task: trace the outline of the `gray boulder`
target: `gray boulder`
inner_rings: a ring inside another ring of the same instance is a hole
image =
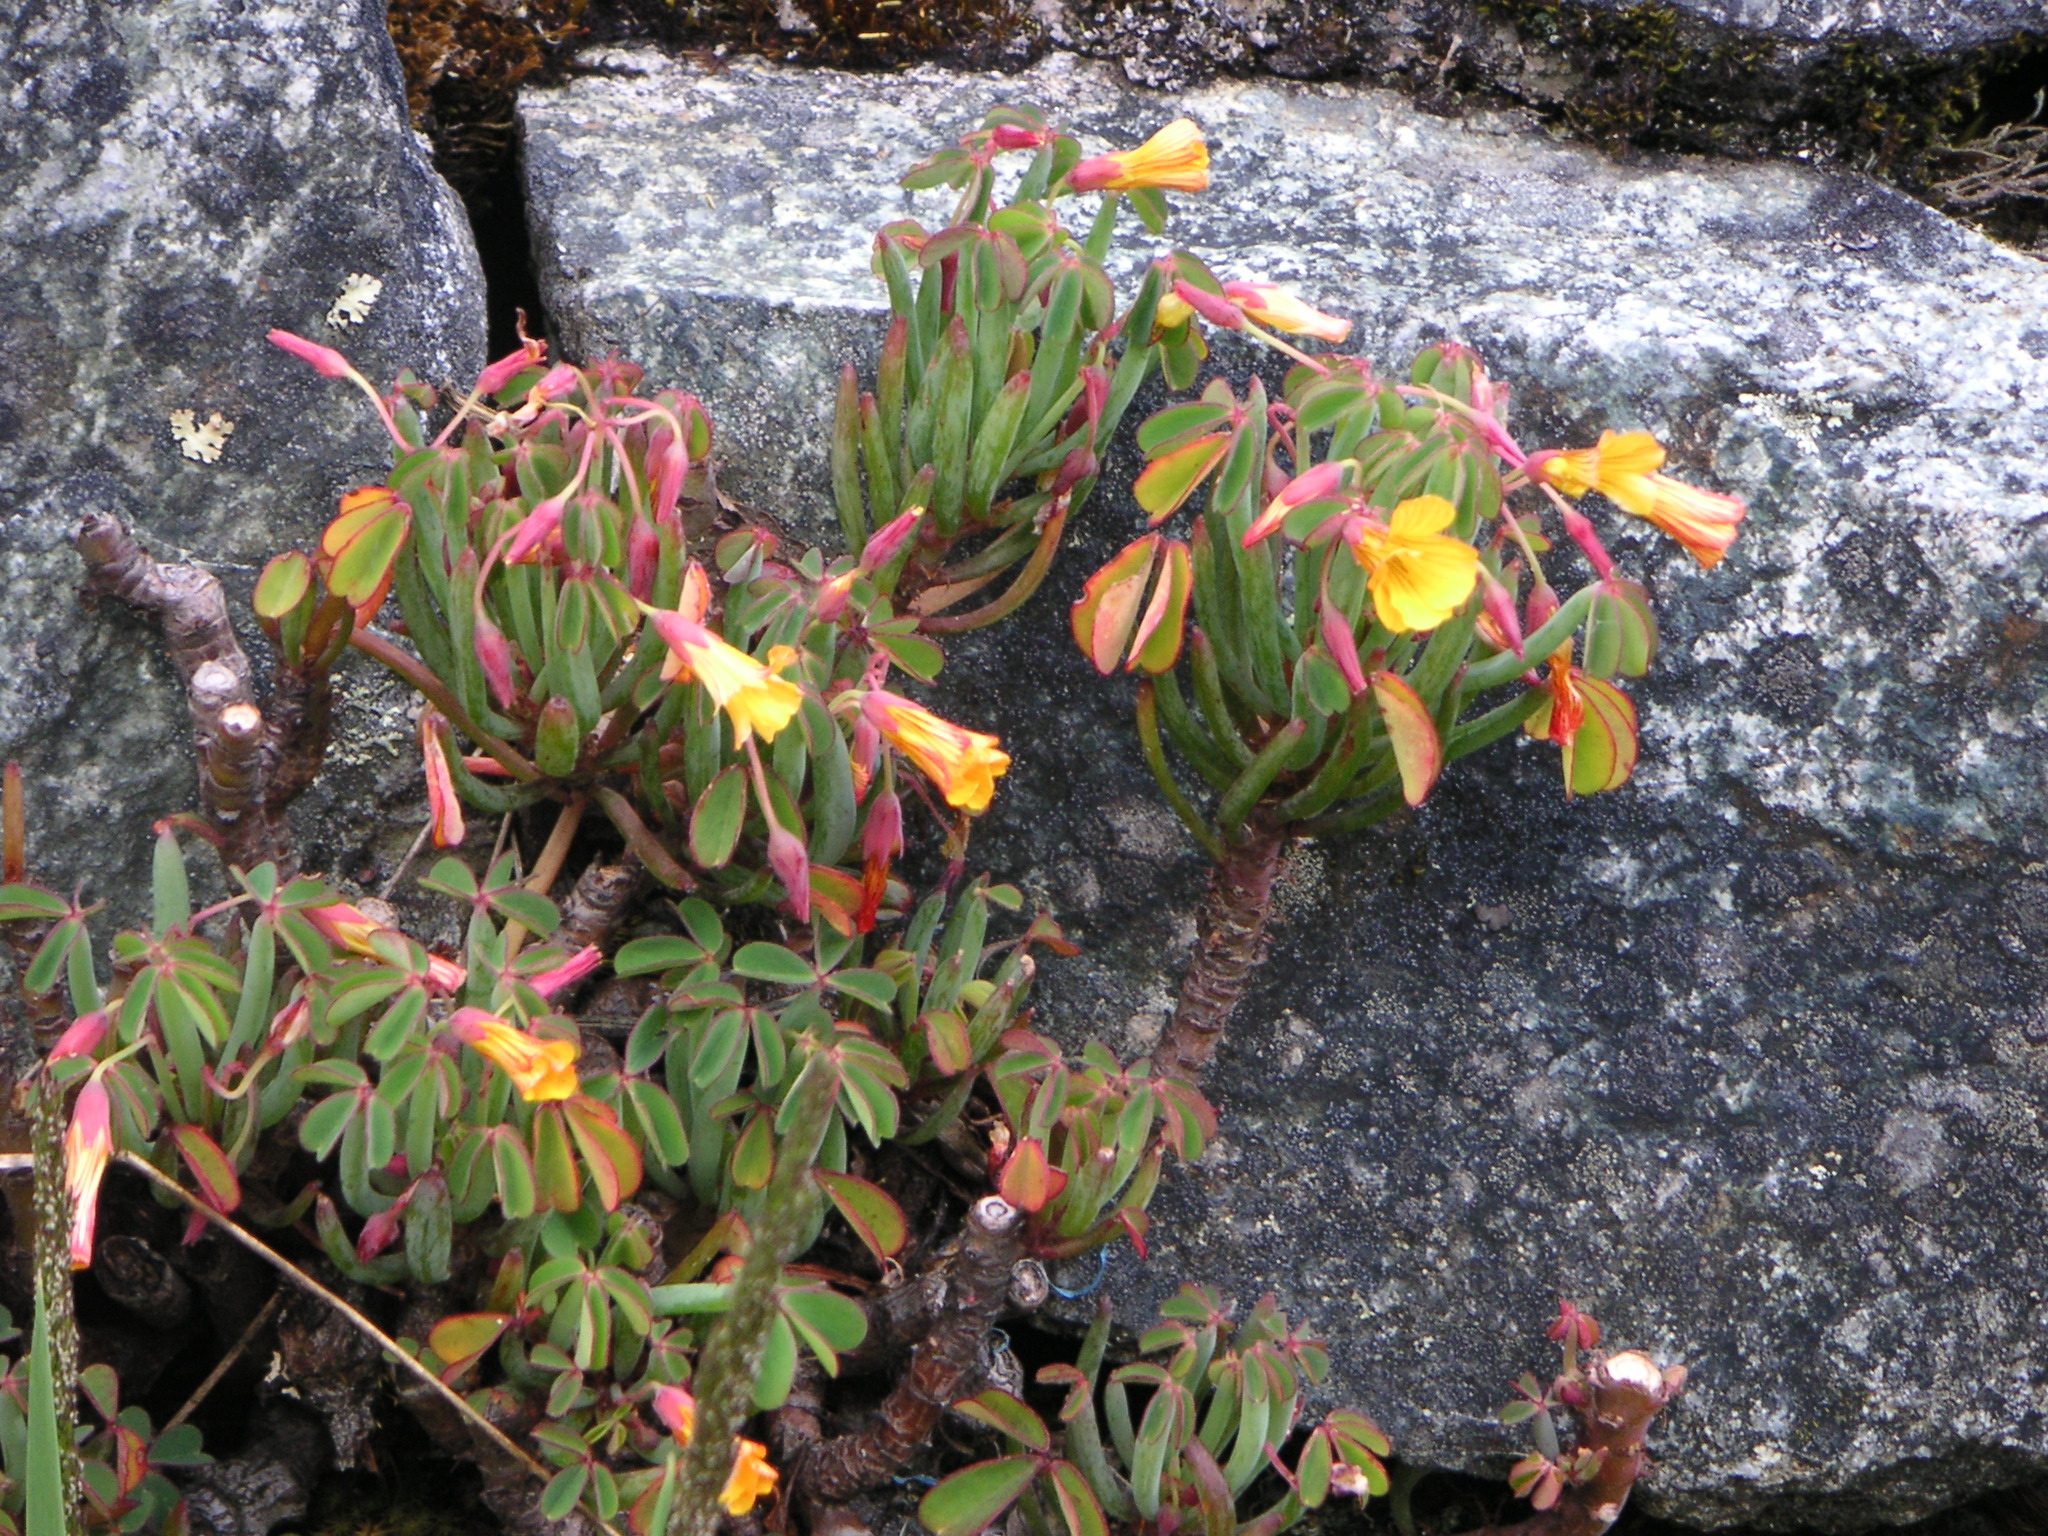
[[[1684,474],[1751,498],[1752,518],[1726,564],[1704,576],[1671,544],[1616,528],[1613,547],[1656,592],[1666,651],[1642,687],[1643,762],[1624,791],[1567,805],[1549,749],[1508,742],[1459,768],[1407,825],[1296,854],[1269,960],[1213,1073],[1223,1142],[1161,1192],[1149,1264],[1118,1260],[1110,1282],[1132,1321],[1191,1276],[1247,1300],[1267,1289],[1334,1346],[1333,1395],[1378,1415],[1403,1455],[1433,1466],[1500,1469],[1513,1444],[1491,1417],[1514,1373],[1552,1358],[1541,1334],[1562,1294],[1596,1312],[1614,1340],[1689,1362],[1693,1385],[1660,1427],[1646,1503],[1685,1523],[1858,1531],[2048,1471],[2045,1205],[2048,1201],[2048,623],[2048,272],[1861,176],[1682,160],[1626,167],[1492,119],[1442,122],[1387,94],[1232,82],[1168,100],[1123,90],[1107,69],[1055,57],[1022,78],[792,74],[746,62],[709,76],[646,54],[617,54],[607,75],[524,97],[521,109],[547,305],[572,353],[619,349],[706,396],[725,449],[725,484],[804,533],[830,528],[822,425],[836,364],[876,345],[881,291],[866,269],[866,230],[889,217],[945,218],[942,197],[900,193],[893,177],[999,100],[1036,99],[1086,134],[1125,146],[1183,110],[1212,135],[1214,188],[1174,200],[1173,233],[1226,275],[1277,277],[1358,321],[1358,348],[1393,365],[1443,335],[1472,342],[1515,387],[1524,442],[1588,442],[1602,425],[1657,430]],[[1048,587],[1005,628],[954,647],[941,696],[954,717],[1001,732],[1016,758],[974,853],[1072,922],[1087,950],[1044,976],[1044,1016],[1066,1036],[1142,1050],[1171,1004],[1205,870],[1137,759],[1127,682],[1097,680],[1065,636],[1064,612],[1086,574],[1138,529],[1123,452]]]
[[[339,494],[386,471],[389,446],[360,397],[265,344],[274,325],[344,349],[380,384],[409,364],[434,383],[474,375],[484,345],[483,282],[463,210],[407,123],[403,84],[378,0],[314,6],[198,8],[155,1],[121,6],[32,4],[14,18],[0,64],[0,453],[0,756],[21,759],[29,785],[35,867],[55,883],[83,879],[127,917],[146,896],[149,822],[196,801],[182,691],[153,638],[125,612],[84,613],[75,596],[84,572],[68,541],[85,511],[108,510],[128,520],[157,555],[198,560],[221,576],[239,617],[261,565],[282,547],[305,544],[333,513]],[[311,866],[333,865],[352,847],[362,806],[405,761],[399,698],[367,678],[344,692],[333,770],[305,802],[301,840]],[[358,321],[332,309],[358,273],[383,285]]]

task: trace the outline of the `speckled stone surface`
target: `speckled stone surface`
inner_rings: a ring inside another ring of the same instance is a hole
[[[343,491],[386,472],[389,446],[359,396],[265,344],[275,325],[347,350],[372,379],[387,381],[408,364],[433,381],[474,374],[484,345],[483,284],[463,210],[407,124],[402,83],[378,0],[319,5],[85,4],[85,0],[31,0],[13,9],[0,49],[0,545],[0,757],[19,757],[28,780],[37,868],[55,884],[84,879],[126,916],[146,897],[150,821],[195,803],[183,694],[151,635],[125,613],[85,614],[75,598],[83,571],[67,540],[85,510],[102,507],[127,518],[160,557],[198,559],[222,577],[239,616],[263,561],[318,531]],[[405,737],[394,691],[370,686],[345,691],[332,770],[304,803],[300,841],[312,868],[343,860],[383,779],[401,772]],[[185,458],[170,426],[175,411],[234,424],[214,463]],[[328,309],[358,272],[384,284],[361,324],[330,327]]]
[[[1302,850],[1283,888],[1272,954],[1215,1072],[1224,1140],[1159,1198],[1152,1262],[1117,1261],[1110,1282],[1133,1319],[1188,1275],[1248,1299],[1267,1288],[1334,1345],[1336,1394],[1378,1415],[1404,1454],[1435,1465],[1501,1467],[1514,1442],[1491,1419],[1513,1373],[1551,1358],[1540,1334],[1564,1293],[1598,1313],[1614,1340],[1689,1361],[1693,1385],[1656,1436],[1660,1468],[1643,1496],[1672,1519],[1856,1531],[2048,1470],[2048,1242],[2048,623],[2048,273],[1868,180],[1777,166],[1674,162],[1626,167],[1496,121],[1442,122],[1386,94],[1231,82],[1166,100],[1125,91],[1109,69],[1054,57],[1021,79],[785,74],[745,62],[711,77],[643,55],[611,55],[617,75],[528,96],[521,107],[547,303],[574,351],[620,349],[708,397],[730,458],[723,482],[799,529],[829,527],[822,422],[833,370],[876,344],[881,291],[866,269],[866,230],[906,213],[943,220],[943,198],[898,192],[893,175],[998,100],[1036,99],[1088,134],[1125,145],[1184,109],[1216,145],[1213,191],[1175,201],[1173,232],[1227,275],[1274,275],[1357,320],[1360,349],[1393,360],[1446,333],[1476,344],[1514,385],[1524,441],[1587,441],[1602,425],[1650,427],[1671,440],[1680,472],[1750,497],[1753,517],[1726,565],[1703,576],[1672,546],[1617,528],[1613,547],[1656,592],[1666,652],[1644,686],[1642,766],[1625,792],[1566,805],[1549,751],[1517,741],[1459,765],[1418,819],[1377,836]],[[1001,732],[1016,760],[973,851],[1071,922],[1087,953],[1046,969],[1043,1017],[1065,1035],[1142,1049],[1171,1003],[1204,871],[1137,760],[1126,683],[1097,681],[1065,637],[1065,610],[1088,571],[1136,530],[1124,450],[1047,587],[1003,630],[954,646],[941,694],[954,717]]]

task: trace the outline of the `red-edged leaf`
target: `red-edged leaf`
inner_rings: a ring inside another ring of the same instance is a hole
[[[1013,1395],[1000,1389],[991,1388],[970,1399],[953,1405],[956,1412],[982,1423],[1032,1450],[1045,1452],[1050,1446],[1049,1434],[1039,1414]]]
[[[814,1175],[835,1206],[860,1238],[880,1259],[886,1260],[900,1251],[907,1237],[907,1221],[899,1205],[887,1192],[876,1185],[858,1177],[819,1170]]]
[[[1299,1495],[1304,1506],[1312,1509],[1320,1506],[1327,1496],[1333,1464],[1333,1454],[1329,1435],[1324,1428],[1311,1435],[1297,1462],[1295,1473]]]
[[[644,1172],[640,1150],[629,1134],[622,1129],[611,1107],[584,1094],[563,1101],[561,1109],[606,1211],[615,1209],[621,1200],[638,1189]]]
[[[1060,1510],[1070,1536],[1109,1536],[1106,1520],[1095,1495],[1078,1467],[1064,1460],[1052,1463],[1050,1477]]]
[[[430,1332],[427,1345],[445,1364],[444,1379],[450,1379],[497,1342],[511,1321],[510,1314],[497,1312],[479,1312],[449,1316],[441,1320]]]
[[[1158,535],[1147,535],[1133,542],[1089,578],[1070,612],[1071,630],[1078,646],[1102,675],[1107,676],[1117,667],[1142,602],[1146,583],[1162,540]]]
[[[937,1010],[924,1016],[927,1047],[934,1064],[945,1075],[954,1076],[967,1070],[973,1063],[971,1044],[966,1017],[957,1010]]]
[[[275,620],[280,619],[297,607],[310,587],[312,572],[311,562],[301,551],[291,550],[274,557],[260,575],[252,600],[252,606],[260,617]]]
[[[1033,1456],[1017,1456],[975,1464],[945,1479],[921,1499],[918,1511],[920,1520],[933,1536],[974,1536],[995,1521],[1019,1496],[1037,1473],[1038,1463]]]
[[[1443,766],[1442,746],[1433,721],[1423,701],[1404,680],[1389,671],[1375,672],[1368,681],[1386,727],[1402,782],[1404,799],[1409,806],[1421,805],[1431,791]]]
[[[532,1127],[532,1158],[538,1207],[559,1212],[573,1212],[580,1203],[580,1185],[561,1106],[555,1102],[536,1105]]]
[[[1140,475],[1133,488],[1133,495],[1154,526],[1177,510],[1219,465],[1236,436],[1231,432],[1200,437],[1154,459]]]
[[[1638,756],[1637,718],[1633,704],[1618,688],[1597,678],[1581,675],[1576,680],[1584,705],[1584,718],[1575,741],[1570,783],[1573,794],[1593,794],[1617,788],[1630,778]]]
[[[1171,670],[1177,664],[1183,644],[1188,601],[1191,590],[1191,566],[1188,545],[1176,540],[1166,543],[1164,562],[1150,603],[1137,629],[1126,670],[1142,670],[1154,676]]]
[[[201,1197],[214,1209],[225,1214],[233,1211],[240,1205],[241,1193],[235,1171],[225,1152],[200,1127],[184,1124],[171,1124],[169,1131],[182,1158],[195,1177]]]
[[[1027,1137],[1018,1143],[1004,1167],[998,1190],[1004,1200],[1026,1212],[1035,1213],[1060,1194],[1066,1185],[1067,1174],[1050,1166],[1043,1142],[1038,1137]]]

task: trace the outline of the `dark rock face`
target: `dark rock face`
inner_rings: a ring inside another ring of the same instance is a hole
[[[1303,79],[1359,78],[1439,96],[1447,89],[1489,91],[1560,116],[1580,133],[1692,149],[1749,150],[1857,129],[1872,113],[1893,117],[1892,131],[1918,143],[1928,115],[1968,88],[1979,73],[2048,46],[2048,7],[2039,0],[1880,0],[1853,6],[1818,0],[1411,0],[1391,5],[1359,0],[1296,7],[1241,0],[1047,0],[1031,8],[1032,23],[1051,45],[1115,63],[1132,84],[1175,90],[1218,74],[1268,73]]]
[[[221,575],[238,610],[268,556],[314,535],[346,489],[383,476],[389,446],[360,400],[264,343],[274,325],[347,350],[374,381],[410,365],[435,383],[474,373],[483,350],[483,285],[464,215],[406,122],[403,86],[377,0],[269,9],[29,0],[12,14],[0,62],[0,479],[0,756],[20,758],[29,784],[36,866],[53,883],[85,877],[126,916],[146,889],[149,822],[194,803],[182,692],[151,637],[125,615],[86,615],[74,597],[83,572],[67,541],[89,509],[127,518],[155,554],[197,559]],[[362,802],[401,758],[395,692],[348,689],[332,773],[308,800],[302,841],[315,867],[353,845],[336,808]],[[330,310],[358,273],[383,284],[358,323]]]
[[[680,385],[717,381],[718,348],[764,350],[750,391],[706,391],[723,444],[773,448],[774,464],[731,469],[795,528],[829,528],[821,415],[845,338],[879,334],[880,295],[848,220],[945,216],[941,197],[905,197],[891,178],[999,100],[1033,99],[1119,146],[1184,110],[1209,130],[1217,161],[1210,194],[1175,200],[1173,234],[1226,276],[1275,276],[1358,321],[1357,347],[1393,366],[1444,334],[1474,343],[1515,390],[1524,442],[1588,442],[1602,426],[1658,430],[1684,475],[1751,498],[1752,518],[1726,564],[1705,576],[1669,544],[1619,531],[1619,558],[1655,590],[1666,650],[1638,697],[1645,755],[1626,790],[1567,805],[1549,749],[1514,741],[1458,766],[1418,818],[1368,838],[1298,849],[1282,887],[1272,955],[1215,1069],[1223,1142],[1161,1193],[1151,1263],[1118,1262],[1110,1282],[1134,1322],[1185,1277],[1249,1300],[1266,1289],[1334,1346],[1333,1395],[1378,1415],[1404,1455],[1440,1466],[1502,1466],[1511,1442],[1491,1417],[1514,1373],[1552,1358],[1540,1332],[1566,1294],[1606,1322],[1611,1340],[1689,1362],[1692,1385],[1660,1424],[1648,1503],[1679,1521],[1852,1531],[1904,1520],[2045,1469],[2048,1084],[2048,592],[2048,369],[2019,338],[2048,328],[2048,273],[1863,178],[1711,162],[1626,167],[1490,119],[1447,124],[1385,94],[1224,83],[1170,101],[1120,90],[1107,71],[1054,58],[1021,79],[788,75],[745,63],[708,78],[644,55],[615,55],[628,74],[530,95],[522,106],[549,307],[577,348],[621,348]],[[1094,565],[1133,535],[1126,448],[1044,591],[1003,630],[954,646],[940,696],[951,716],[1001,733],[1016,759],[973,853],[1074,924],[1087,952],[1046,970],[1041,1017],[1068,1038],[1142,1050],[1171,1006],[1205,870],[1137,759],[1127,683],[1098,681],[1065,637],[1065,609]]]

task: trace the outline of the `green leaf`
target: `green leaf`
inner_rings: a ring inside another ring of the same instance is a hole
[[[158,836],[153,855],[152,880],[152,931],[160,938],[175,928],[188,925],[191,915],[190,886],[183,853],[174,832],[167,828]]]
[[[1200,437],[1154,459],[1139,476],[1133,487],[1133,496],[1155,526],[1176,511],[1219,465],[1235,437],[1231,433]]]
[[[899,666],[922,681],[929,682],[936,678],[943,664],[943,653],[938,646],[929,641],[913,635],[870,631],[870,638],[875,647],[883,651]]]
[[[747,791],[745,773],[739,765],[733,765],[720,772],[698,799],[692,813],[689,835],[692,859],[705,869],[721,868],[730,860],[744,823],[747,807]]]
[[[754,1382],[753,1399],[756,1409],[770,1412],[787,1401],[797,1364],[797,1350],[794,1335],[785,1317],[777,1315],[770,1326],[765,1350]]]
[[[976,1536],[1012,1505],[1037,1474],[1038,1461],[1032,1456],[1016,1456],[975,1464],[944,1479],[919,1502],[918,1518],[933,1536]]]
[[[540,1511],[544,1519],[552,1522],[564,1520],[575,1507],[583,1493],[589,1477],[590,1463],[581,1462],[564,1469],[551,1478],[543,1491],[540,1502]]]
[[[488,898],[489,906],[500,915],[518,922],[532,933],[543,938],[550,936],[559,924],[559,913],[556,904],[546,897],[517,887],[492,892]]]
[[[819,981],[818,975],[808,962],[782,946],[764,942],[754,942],[742,946],[733,957],[732,969],[742,976],[792,987],[811,987]]]
[[[344,1092],[332,1096],[313,1106],[300,1125],[300,1138],[303,1145],[318,1158],[324,1161],[333,1152],[362,1101],[356,1092]]]
[[[1296,1469],[1299,1493],[1303,1504],[1311,1509],[1319,1506],[1327,1496],[1333,1463],[1333,1457],[1329,1435],[1319,1432],[1312,1435],[1301,1453]]]
[[[1050,1448],[1050,1436],[1038,1413],[1009,1392],[991,1387],[971,1399],[953,1405],[954,1411],[983,1424],[1035,1451],[1044,1451]]]
[[[614,973],[621,978],[668,971],[695,965],[705,958],[705,949],[693,940],[672,934],[632,940],[619,951],[613,963]]]
[[[52,920],[64,918],[71,909],[65,900],[53,893],[28,884],[0,885],[0,923],[38,918]]]
[[[66,1503],[51,1350],[46,1312],[40,1306],[36,1312],[28,1365],[28,1396],[25,1536],[67,1536]]]
[[[1056,1499],[1070,1536],[1108,1536],[1108,1527],[1100,1504],[1086,1477],[1078,1466],[1065,1460],[1053,1462],[1049,1472]]]

